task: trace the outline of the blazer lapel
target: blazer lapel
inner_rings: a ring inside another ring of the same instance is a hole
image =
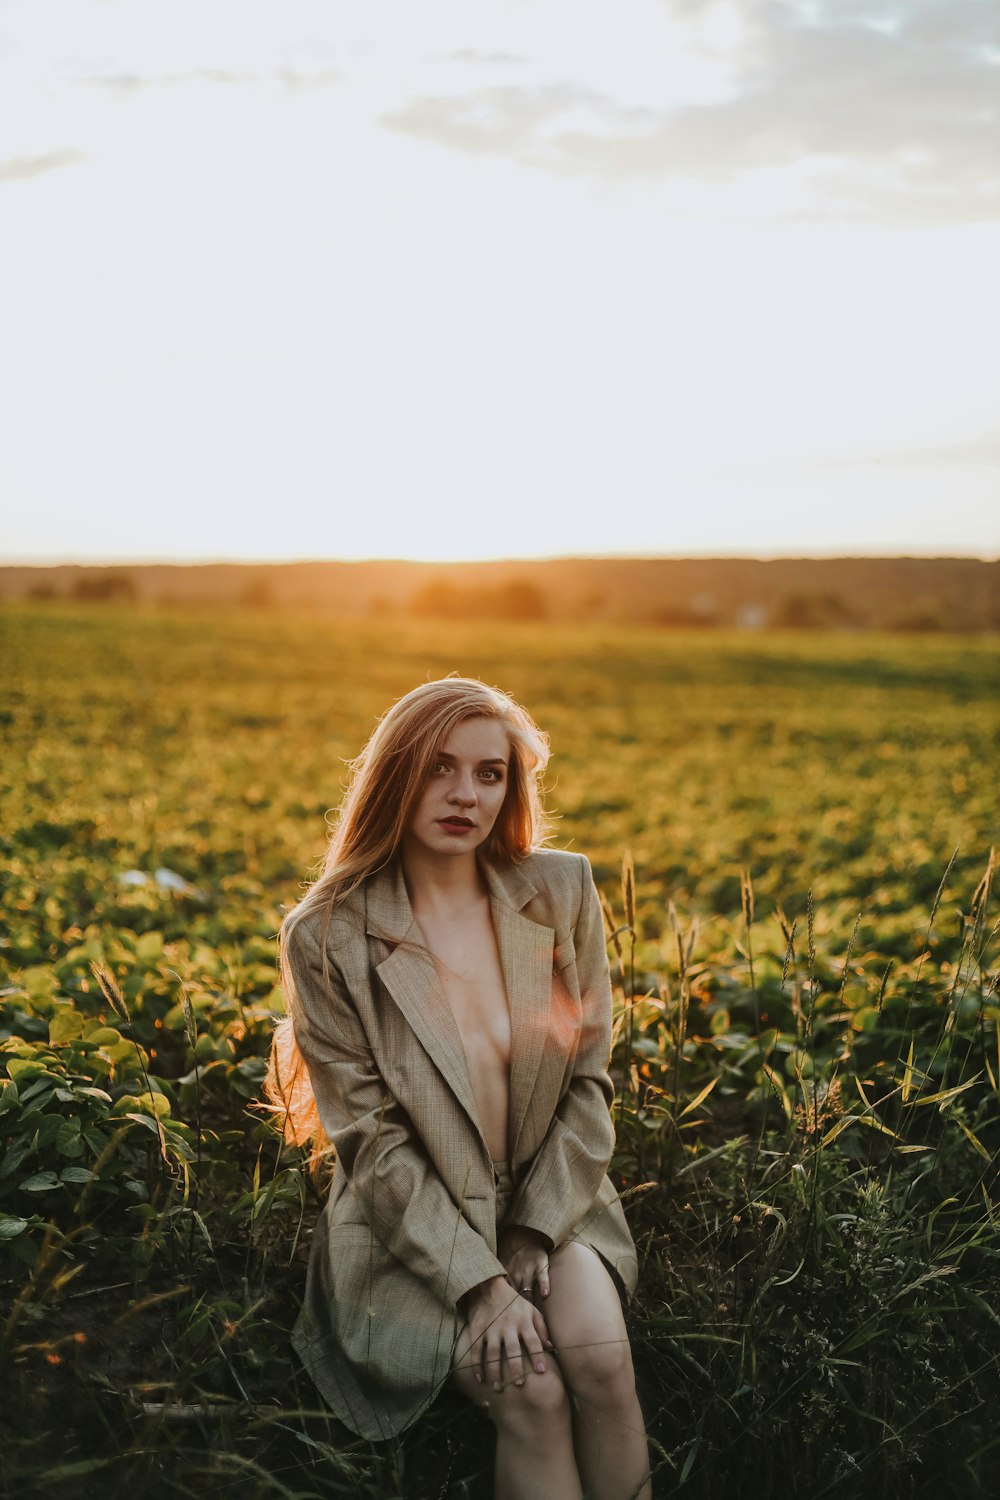
[[[551,997],[554,931],[538,924],[498,902],[493,902],[493,916],[510,1008],[512,1039],[509,1104],[509,1138],[512,1164],[518,1160],[518,1147],[526,1115],[531,1101],[547,1035]]]
[[[367,932],[393,947],[388,957],[375,967],[380,979],[481,1136],[481,1128],[460,1033],[420,928],[412,912],[398,861],[374,876],[367,893]]]
[[[520,912],[536,888],[518,866],[498,867],[482,856],[480,865],[489,888],[492,917],[510,1009],[512,1039],[509,1096],[509,1147],[511,1162],[516,1164],[518,1147],[548,1037],[553,978],[554,929],[530,920]],[[400,862],[395,861],[372,878],[367,890],[367,932],[393,949],[377,967],[379,978],[482,1138],[482,1130],[460,1033],[407,895]]]
[[[534,887],[517,865],[501,869],[484,860],[480,861],[490,889],[492,915],[510,1008],[512,1039],[509,1104],[509,1146],[512,1164],[517,1164],[519,1143],[548,1036],[553,977],[554,930],[525,917],[519,909],[534,895]]]

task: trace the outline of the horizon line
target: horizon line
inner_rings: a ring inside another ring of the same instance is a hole
[[[188,568],[233,567],[270,568],[335,565],[360,566],[385,565],[444,568],[587,562],[674,562],[697,561],[785,562],[858,561],[955,561],[1000,562],[1000,553],[868,550],[864,551],[784,552],[728,551],[652,552],[629,551],[617,552],[555,553],[488,557],[436,558],[389,556],[339,557],[335,556],[270,558],[220,556],[194,557],[36,557],[16,558],[0,557],[0,569],[23,569],[52,570],[63,568]]]

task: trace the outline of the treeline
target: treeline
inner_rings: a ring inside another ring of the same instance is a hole
[[[641,624],[666,628],[815,629],[985,632],[1000,630],[1000,562],[966,558],[847,558],[815,559],[668,558],[658,559],[596,558],[453,564],[392,561],[190,565],[15,567],[0,568],[0,599],[173,606],[294,610],[350,617],[381,615],[452,620],[474,619]]]

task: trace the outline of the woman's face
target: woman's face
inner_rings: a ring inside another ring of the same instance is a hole
[[[489,836],[506,797],[511,750],[507,732],[498,720],[471,717],[456,724],[440,741],[425,788],[411,815],[404,840],[407,845],[438,855],[466,854],[480,846]]]

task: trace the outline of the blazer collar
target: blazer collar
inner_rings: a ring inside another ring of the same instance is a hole
[[[554,930],[521,914],[538,887],[524,866],[496,862],[481,854],[478,860],[489,890],[492,917],[510,1007],[512,1039],[508,1133],[511,1164],[519,1166],[518,1145],[547,1038],[553,974]],[[459,1029],[409,902],[400,859],[395,859],[366,882],[367,933],[391,946],[390,954],[376,966],[380,978],[481,1137],[482,1131]]]
[[[367,933],[396,945],[412,935],[415,922],[404,879],[401,859],[396,857],[365,882]],[[492,905],[499,903],[519,913],[537,891],[537,883],[522,865],[495,861],[486,852],[478,852],[477,860],[489,890]]]

